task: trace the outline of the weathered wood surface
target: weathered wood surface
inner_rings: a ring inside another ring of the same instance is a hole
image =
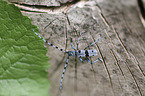
[[[79,48],[82,49],[99,38],[101,36],[103,37],[97,44],[90,48],[98,49],[98,56],[90,58],[92,61],[98,58],[103,58],[104,62],[97,62],[91,66],[89,62],[82,63],[78,60],[76,62],[74,57],[70,57],[69,62],[64,78],[63,85],[63,90],[61,94],[59,91],[59,87],[60,79],[66,59],[67,55],[47,45],[48,49],[48,55],[50,58],[49,62],[52,64],[49,70],[49,78],[51,82],[51,86],[50,90],[51,96],[68,96],[145,96],[145,34],[145,30],[142,24],[138,14],[136,5],[136,0],[90,0],[83,3],[76,3],[74,7],[73,3],[66,11],[70,22],[70,26],[68,23],[65,15],[61,13],[65,8],[60,12],[60,10],[53,12],[37,13],[22,11],[24,15],[26,15],[32,18],[32,23],[38,26],[40,30],[40,35],[50,42],[59,47],[68,50],[73,50],[70,45],[70,38],[73,38],[74,44],[76,44],[78,38],[73,28],[76,28],[77,32],[82,32]],[[49,4],[43,2],[42,0],[29,3],[33,4],[41,4],[49,6]],[[67,2],[64,0],[63,3]],[[23,2],[24,3],[28,3],[30,2]],[[76,67],[76,63],[77,65],[77,70]],[[74,74],[77,73],[77,75]]]

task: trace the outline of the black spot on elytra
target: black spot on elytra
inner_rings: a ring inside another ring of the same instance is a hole
[[[88,50],[85,50],[85,56],[88,57],[89,55]]]
[[[81,50],[77,51],[80,53],[81,53]]]

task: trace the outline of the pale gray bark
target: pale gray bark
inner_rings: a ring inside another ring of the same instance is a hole
[[[74,44],[76,44],[77,37],[76,33],[73,29],[73,26],[77,31],[82,33],[79,48],[82,49],[99,38],[101,36],[103,37],[97,44],[89,49],[98,49],[98,56],[90,58],[92,61],[100,57],[104,59],[104,62],[97,62],[93,64],[93,70],[89,62],[82,63],[78,58],[76,63],[75,58],[70,57],[68,66],[65,73],[64,78],[63,85],[63,89],[62,93],[59,92],[59,85],[64,65],[66,61],[67,54],[62,53],[58,50],[51,47],[46,44],[46,47],[48,47],[48,55],[51,59],[49,61],[51,64],[49,71],[49,78],[51,82],[51,86],[50,90],[51,96],[58,96],[61,94],[61,96],[123,96],[145,96],[145,34],[145,30],[139,16],[136,5],[136,0],[90,0],[83,3],[77,3],[67,11],[68,17],[70,21],[70,27],[64,14],[60,13],[42,13],[44,14],[28,13],[24,12],[24,14],[32,18],[32,23],[38,26],[40,30],[40,35],[49,40],[47,41],[54,44],[54,45],[67,50],[72,50],[70,43],[70,38],[73,38]],[[75,74],[75,64],[77,63],[77,80]],[[37,3],[42,5],[42,1],[40,2]],[[52,22],[49,26],[47,25]]]

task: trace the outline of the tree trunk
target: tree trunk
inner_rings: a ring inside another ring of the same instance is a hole
[[[49,71],[49,78],[51,82],[51,86],[50,90],[51,96],[69,96],[145,96],[145,34],[145,30],[139,16],[137,9],[137,5],[135,0],[100,0],[78,1],[79,2],[73,1],[68,2],[66,1],[57,2],[57,6],[51,5],[51,7],[46,6],[42,0],[35,2],[31,2],[30,4],[36,4],[40,7],[35,6],[33,9],[38,9],[37,12],[32,12],[28,11],[23,7],[22,13],[32,18],[32,23],[38,26],[40,30],[40,35],[46,39],[49,42],[67,51],[73,51],[71,45],[70,38],[72,38],[75,49],[78,38],[79,32],[81,32],[81,36],[79,44],[79,49],[82,50],[87,46],[92,43],[101,37],[103,38],[86,50],[96,49],[99,55],[89,58],[92,62],[98,58],[102,58],[103,62],[99,61],[95,63],[91,64],[87,62],[82,63],[79,58],[70,57],[66,70],[63,81],[63,88],[62,92],[59,92],[59,88],[61,77],[66,60],[68,55],[52,47],[45,44],[48,49],[48,55],[51,59],[49,61],[51,64]],[[18,2],[28,4],[27,2]],[[45,12],[46,13],[40,13],[38,11]],[[67,15],[63,14],[64,11]],[[20,7],[19,4],[16,5]],[[41,7],[40,5],[45,5]]]

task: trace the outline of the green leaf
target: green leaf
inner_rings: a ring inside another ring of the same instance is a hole
[[[15,6],[11,4],[7,4],[6,2],[2,1],[0,1],[0,96],[49,96],[48,93],[49,84],[48,79],[47,80],[48,75],[47,71],[49,66],[48,59],[47,55],[46,57],[47,50],[44,46],[44,42],[39,37],[35,35],[32,29],[32,28],[37,32],[39,31],[38,30],[36,26],[32,26],[31,24],[31,20],[27,17],[22,15],[19,9]]]

